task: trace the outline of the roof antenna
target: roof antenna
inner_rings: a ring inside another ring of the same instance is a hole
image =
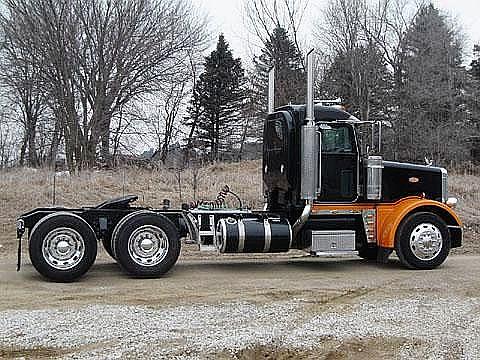
[[[275,68],[276,67],[272,66],[268,73],[268,112],[269,114],[273,112],[275,104],[274,103],[274,99],[275,93],[274,95],[275,87]]]

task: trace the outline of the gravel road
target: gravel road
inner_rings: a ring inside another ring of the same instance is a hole
[[[309,358],[342,359],[346,358],[365,359],[377,358],[480,359],[480,256],[451,256],[441,268],[431,271],[404,270],[395,258],[383,266],[353,258],[337,260],[305,257],[295,253],[285,256],[232,258],[225,256],[206,257],[184,256],[165,278],[145,280],[132,279],[124,275],[113,262],[103,255],[83,280],[70,284],[59,284],[43,281],[27,261],[20,273],[14,272],[14,260],[0,258],[0,358],[177,358],[181,359],[228,358],[256,359],[260,357],[276,359]]]

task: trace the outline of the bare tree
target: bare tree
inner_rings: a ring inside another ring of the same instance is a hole
[[[177,138],[180,131],[181,115],[186,106],[185,102],[188,94],[188,76],[179,76],[171,81],[170,85],[166,88],[164,92],[156,102],[155,111],[144,120],[147,126],[155,136],[158,157],[161,162],[165,163],[173,139]]]
[[[247,28],[251,30],[253,34],[260,42],[263,47],[267,46],[270,41],[273,37],[273,32],[275,28],[284,28],[291,36],[299,54],[303,53],[300,42],[299,32],[308,4],[308,0],[246,0],[244,6],[244,17]]]
[[[186,166],[190,160],[190,155],[194,145],[195,135],[200,118],[203,114],[203,110],[200,103],[198,91],[196,91],[196,86],[199,79],[199,75],[203,65],[203,57],[198,56],[198,54],[189,54],[188,58],[189,68],[189,75],[191,86],[191,99],[188,107],[189,115],[183,119],[182,123],[188,130],[188,134],[186,138],[187,143],[186,143],[183,162]]]
[[[124,104],[137,99],[143,94],[155,92],[162,88],[164,80],[176,73],[187,53],[203,48],[206,37],[204,31],[205,20],[199,17],[194,8],[187,0],[157,1],[153,0],[114,0],[110,1],[82,0],[4,0],[9,14],[4,18],[5,30],[18,46],[28,52],[27,60],[40,59],[44,67],[42,74],[42,89],[47,92],[52,100],[52,108],[64,134],[66,153],[70,168],[95,164],[99,144],[105,158],[109,152],[110,130],[112,118]],[[11,26],[13,19],[17,20],[24,31],[20,32]]]
[[[324,10],[321,22],[317,24],[316,35],[317,39],[327,47],[326,53],[331,56],[330,72],[336,71],[336,78],[340,83],[332,83],[332,73],[323,84],[327,89],[332,86],[337,93],[340,89],[344,89],[343,93],[329,94],[331,96],[346,96],[352,111],[357,113],[364,120],[369,120],[372,115],[372,106],[377,105],[376,113],[383,112],[382,105],[384,99],[378,99],[388,86],[389,76],[381,50],[373,39],[373,35],[383,36],[385,26],[379,21],[372,21],[369,4],[364,0],[330,0],[327,6]]]
[[[25,49],[17,45],[8,32],[4,34],[3,45],[1,53],[0,74],[1,83],[6,87],[5,95],[12,104],[19,106],[22,115],[19,121],[23,129],[23,137],[20,154],[20,165],[24,165],[26,157],[29,166],[39,166],[39,161],[36,150],[37,126],[40,118],[46,107],[46,97],[39,89],[38,84],[42,70],[42,66],[38,59],[33,59],[26,61],[28,55]],[[13,19],[11,26],[18,32],[24,31],[19,24]]]
[[[14,123],[3,111],[0,115],[0,169],[2,169],[13,165],[17,154],[18,146],[21,141],[18,137],[19,132]]]
[[[402,48],[405,43],[405,35],[407,30],[417,15],[421,7],[422,1],[413,2],[412,0],[379,0],[368,8],[363,27],[366,38],[380,48],[385,59],[394,74],[395,84],[401,84],[401,72]]]

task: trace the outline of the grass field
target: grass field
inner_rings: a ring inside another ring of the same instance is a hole
[[[195,170],[191,169],[180,172],[167,169],[148,170],[131,168],[108,171],[85,171],[76,176],[58,172],[55,178],[56,187],[55,196],[57,205],[71,206],[94,205],[107,199],[125,194],[138,194],[139,203],[153,207],[160,207],[164,198],[170,199],[173,207],[178,207],[182,204],[201,199],[213,200],[223,185],[228,184],[251,208],[260,208],[263,202],[261,172],[261,161],[245,161],[238,163],[209,165]],[[19,214],[39,206],[51,206],[53,202],[53,173],[49,170],[24,168],[0,171],[0,253],[11,250],[15,235],[14,221]],[[480,253],[478,234],[480,230],[480,177],[460,174],[449,174],[449,190],[451,195],[460,199],[457,210],[464,224],[466,245],[460,252]],[[233,207],[237,204],[232,202]]]

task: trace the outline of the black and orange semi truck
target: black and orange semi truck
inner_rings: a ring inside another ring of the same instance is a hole
[[[313,100],[313,51],[307,56],[307,102],[302,105],[288,105],[274,108],[274,68],[269,75],[269,114],[265,120],[262,170],[265,205],[262,210],[251,210],[242,207],[231,209],[214,206],[183,207],[179,209],[138,207],[133,204],[137,197],[131,196],[111,200],[94,207],[70,208],[37,208],[20,216],[17,221],[18,253],[18,269],[20,265],[22,237],[27,232],[30,259],[35,268],[45,277],[57,281],[73,281],[87,272],[96,258],[98,241],[102,242],[107,251],[127,273],[137,277],[158,277],[171,269],[178,259],[183,238],[198,245],[200,250],[213,249],[221,253],[272,253],[300,249],[314,256],[358,255],[363,258],[385,262],[394,249],[403,265],[415,269],[431,269],[443,264],[452,248],[462,246],[462,224],[454,209],[457,199],[447,197],[447,171],[440,167],[385,161],[378,152],[364,151],[359,141],[359,128],[366,124],[337,106]]]

